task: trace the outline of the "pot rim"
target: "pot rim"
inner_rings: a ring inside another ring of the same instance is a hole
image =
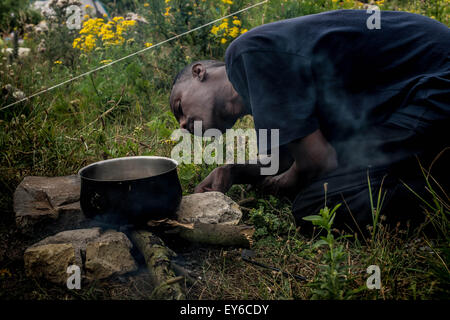
[[[77,174],[80,178],[91,181],[104,182],[117,182],[136,181],[153,177],[159,176],[169,172],[177,168],[179,163],[174,159],[166,157],[158,156],[129,156],[127,157],[121,157],[110,159],[98,161],[90,164],[80,169]],[[96,179],[89,178],[82,175],[83,171],[87,170],[87,169],[96,165],[111,162],[124,161],[130,159],[160,159],[167,160],[173,163],[176,166],[173,168],[155,175],[148,176],[135,179],[123,179],[119,180],[113,179],[112,180]]]

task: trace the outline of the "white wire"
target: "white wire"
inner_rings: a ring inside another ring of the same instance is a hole
[[[113,61],[109,63],[91,70],[67,80],[55,85],[35,93],[22,99],[10,104],[0,108],[0,112],[1,111],[19,103],[30,99],[36,96],[49,91],[80,78],[95,72],[136,55],[163,44],[198,30],[212,24],[255,7],[268,2],[268,0],[263,1],[258,3],[237,11],[207,23],[201,26],[195,28],[174,36],[170,38],[153,45],[145,48],[133,53]]]

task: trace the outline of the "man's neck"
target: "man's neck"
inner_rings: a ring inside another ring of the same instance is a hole
[[[241,97],[233,87],[231,83],[229,83],[230,91],[230,97],[227,102],[225,107],[226,111],[229,115],[237,120],[237,119],[249,114],[249,112],[245,106],[243,99]]]

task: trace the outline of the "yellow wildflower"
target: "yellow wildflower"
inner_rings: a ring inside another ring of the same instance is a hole
[[[153,45],[152,43],[147,42],[143,45],[145,45],[145,47],[149,47]]]
[[[143,7],[144,6],[145,7],[149,7],[149,4],[148,3],[144,3]]]
[[[172,0],[165,0],[165,2],[166,4],[170,2]]]
[[[241,31],[241,35],[242,34],[248,31],[248,29],[242,29]]]
[[[92,9],[90,8],[94,9],[93,8],[91,5],[87,4],[85,6],[86,9]]]
[[[124,38],[119,36],[115,42],[115,44],[122,44],[123,43],[125,39]]]
[[[227,29],[228,27],[228,22],[224,21],[226,22],[224,22],[219,25],[219,29],[222,30],[223,29]]]
[[[228,41],[227,40],[226,38],[222,38],[221,41],[222,44],[224,44]]]
[[[221,0],[222,2],[226,4],[231,4],[229,5],[233,4],[233,1],[231,0]]]
[[[102,64],[107,64],[112,62],[112,60],[110,59],[106,59],[99,62]]]
[[[135,20],[126,20],[122,22],[122,25],[125,26],[133,26],[137,23],[136,22]]]
[[[79,48],[79,44],[81,40],[81,38],[75,38],[73,42],[73,48]]]
[[[211,29],[211,33],[215,35],[217,35],[218,31],[219,31],[219,27],[215,26],[214,25]]]
[[[96,45],[96,40],[94,36],[92,35],[87,35],[85,39],[85,45],[86,51],[89,51],[93,49]]]
[[[134,20],[126,20],[122,17],[114,17],[113,20],[107,22],[106,24],[104,18],[92,18],[83,22],[83,28],[79,31],[80,37],[75,39],[72,44],[73,47],[85,52],[89,52],[96,47],[98,43],[97,40],[100,40],[104,46],[116,45],[124,43],[126,39],[122,35],[131,27],[138,23]],[[129,39],[126,43],[132,43],[135,39]]]
[[[165,11],[164,16],[168,16],[169,14],[169,12],[171,8],[170,6],[166,8],[166,13]]]
[[[58,60],[54,61],[54,64],[62,64],[62,61]]]
[[[164,144],[171,145],[173,145],[177,143],[177,141],[166,139],[165,140],[161,140]]]
[[[239,32],[239,28],[237,27],[232,27],[229,32],[229,35],[234,38],[238,36]]]

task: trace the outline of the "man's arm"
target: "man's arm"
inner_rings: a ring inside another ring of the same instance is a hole
[[[292,142],[287,145],[291,155],[295,160],[289,169],[283,173],[272,177],[267,177],[262,183],[263,188],[268,192],[278,194],[292,194],[297,193],[300,189],[309,184],[312,179],[331,171],[337,168],[338,164],[336,151],[328,142],[322,134],[320,130],[316,131],[305,137]]]
[[[331,146],[322,134],[319,129],[305,137],[294,141],[290,143],[285,147],[280,148],[280,167],[276,176],[261,176],[261,164],[235,164],[225,165],[215,169],[195,188],[195,192],[217,191],[224,192],[228,191],[233,184],[250,184],[261,185],[266,192],[277,194],[293,195],[309,183],[312,179],[337,168],[338,164],[337,157],[335,149]]]
[[[270,163],[266,165],[259,163],[257,164],[228,164],[215,169],[195,188],[194,192],[196,193],[210,191],[215,191],[226,192],[234,184],[252,184],[256,185],[261,183],[267,176],[261,176],[261,168],[270,166]],[[281,174],[290,168],[294,161],[287,147],[282,147],[278,150],[279,154],[279,168],[277,174]]]

